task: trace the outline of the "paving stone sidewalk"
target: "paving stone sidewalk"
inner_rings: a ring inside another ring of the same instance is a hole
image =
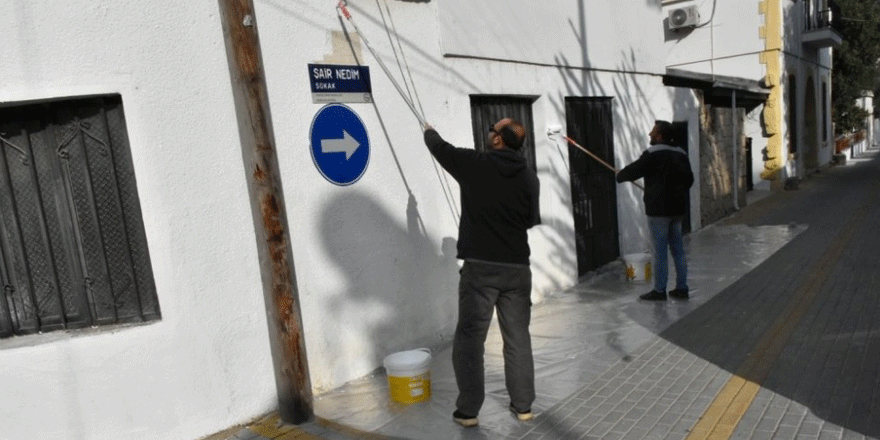
[[[880,439],[880,258],[880,165],[872,151],[864,157],[810,176],[797,190],[775,193],[746,207],[714,226],[716,234],[698,231],[689,237],[696,296],[687,302],[644,303],[636,300],[641,287],[594,279],[536,307],[533,334],[535,346],[560,344],[558,336],[540,324],[550,319],[586,322],[569,330],[584,337],[576,351],[536,361],[536,368],[554,368],[541,382],[535,420],[522,424],[506,414],[503,387],[490,387],[479,428],[463,429],[449,420],[454,384],[439,352],[431,373],[436,392],[430,403],[398,408],[385,402],[381,375],[366,379],[360,385],[321,397],[317,403],[318,421],[295,428],[269,416],[219,440],[401,438],[448,439],[652,439],[723,438],[752,439]],[[760,243],[764,229],[791,228],[788,244]],[[487,373],[499,367],[487,349]],[[717,231],[758,231],[753,234],[717,235]],[[762,248],[774,249],[771,255],[748,254]],[[355,410],[345,411],[345,398],[357,403]],[[750,243],[740,242],[738,237],[749,237]]]
[[[620,362],[537,419],[536,424],[509,438],[528,439],[665,439],[702,438],[781,439],[851,439],[880,438],[880,277],[877,253],[880,242],[880,164],[871,157],[847,167],[825,170],[802,183],[799,189],[768,198],[722,222],[718,226],[741,224],[752,226],[801,223],[810,225],[807,231],[695,311],[674,323],[634,354],[632,360]]]

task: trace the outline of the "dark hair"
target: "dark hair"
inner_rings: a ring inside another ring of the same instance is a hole
[[[670,122],[661,120],[655,120],[655,126],[659,135],[665,143],[670,143],[674,141],[674,131],[673,126]]]
[[[498,132],[502,139],[504,145],[515,150],[520,150],[524,142],[525,132],[524,126],[517,121],[512,120],[508,124],[504,125]]]

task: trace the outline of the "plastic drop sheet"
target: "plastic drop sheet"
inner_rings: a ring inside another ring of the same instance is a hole
[[[611,263],[597,271],[595,275],[571,288],[554,294],[533,307],[531,327],[537,394],[532,410],[538,416],[595,379],[620,359],[624,359],[680,318],[709,300],[766,259],[806,229],[806,226],[710,226],[686,236],[685,241],[688,263],[691,298],[688,302],[674,301],[655,303],[638,302],[637,296],[652,289],[652,283],[626,281],[624,264],[620,261]],[[383,370],[315,398],[315,411],[318,416],[360,430],[397,438],[416,439],[492,439],[518,436],[531,426],[517,421],[508,410],[509,401],[504,383],[501,336],[493,319],[485,349],[486,399],[479,416],[479,428],[462,429],[452,419],[457,390],[451,363],[451,343],[434,349],[431,370],[431,397],[428,401],[412,404],[399,404],[390,400],[387,379]],[[669,281],[674,284],[674,270],[670,260]]]

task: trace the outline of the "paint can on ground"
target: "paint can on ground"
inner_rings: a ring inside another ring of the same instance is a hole
[[[640,282],[646,282],[650,281],[652,274],[652,255],[649,253],[636,253],[632,254],[627,254],[623,256],[626,269],[626,277],[627,281]]]
[[[428,400],[431,394],[430,375],[431,351],[425,347],[413,350],[398,352],[386,356],[383,362],[388,378],[390,396],[392,400],[401,403],[414,403]]]

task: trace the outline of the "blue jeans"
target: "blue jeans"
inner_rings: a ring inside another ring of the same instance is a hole
[[[505,382],[512,406],[519,411],[530,410],[535,397],[533,357],[529,329],[531,310],[531,272],[528,266],[514,267],[485,263],[466,261],[460,271],[459,302],[459,317],[453,344],[452,360],[459,393],[456,403],[457,410],[467,415],[478,415],[485,397],[484,373],[484,345],[494,311],[497,311],[503,344]]]
[[[665,292],[668,279],[668,256],[667,248],[671,251],[676,271],[676,288],[688,290],[687,277],[687,263],[684,249],[682,228],[683,216],[669,217],[652,217],[648,217],[654,243],[655,265],[655,276],[654,291]]]

